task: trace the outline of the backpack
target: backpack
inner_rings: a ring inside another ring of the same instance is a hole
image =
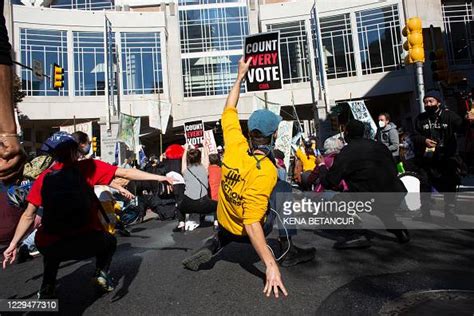
[[[23,172],[23,177],[26,179],[32,180],[36,180],[36,179],[40,174],[51,166],[53,162],[53,158],[51,156],[47,155],[43,155],[36,157],[30,161],[25,164]]]
[[[93,205],[93,200],[91,196],[92,189],[87,184],[85,179],[78,169],[74,167],[66,167],[60,170],[55,170],[47,174],[44,178],[41,194],[43,203],[43,211],[42,224],[45,230],[50,233],[59,233],[80,228],[86,225],[89,221],[90,215],[90,211]]]

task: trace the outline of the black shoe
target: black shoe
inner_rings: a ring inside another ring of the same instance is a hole
[[[367,248],[371,247],[372,243],[365,236],[361,236],[355,235],[354,236],[349,238],[345,240],[336,242],[333,246],[334,249],[358,249]]]
[[[122,227],[122,228],[117,229],[118,232],[121,236],[126,237],[130,237],[131,235],[130,231],[129,231],[125,228]]]
[[[289,244],[287,240],[283,241],[280,241],[281,251],[283,252],[288,251],[283,258],[279,262],[280,265],[284,267],[289,267],[297,265],[297,264],[307,262],[313,260],[315,256],[316,250],[314,247],[308,248],[302,248],[296,247],[290,240]]]
[[[408,243],[410,240],[410,235],[408,230],[406,229],[394,229],[390,230],[386,230],[389,232],[393,234],[397,237],[398,242],[401,244]]]
[[[433,221],[432,218],[431,214],[428,212],[420,212],[420,213],[416,215],[412,218],[414,221],[431,222]]]
[[[185,226],[181,226],[181,227],[178,226],[176,227],[171,231],[175,233],[181,232],[184,233],[185,231]]]
[[[205,245],[189,257],[183,260],[182,263],[184,266],[186,268],[193,271],[198,271],[201,265],[206,263],[210,261],[212,257],[217,251],[219,246],[219,242],[216,237],[212,237],[206,241]]]
[[[459,222],[459,220],[458,216],[453,213],[454,212],[449,211],[444,213],[444,221],[449,224],[455,224]]]
[[[38,299],[55,299],[56,297],[55,290],[55,286],[53,285],[44,285],[46,286],[42,286],[42,288],[38,291],[37,296]]]
[[[17,263],[20,264],[33,259],[34,257],[30,255],[29,249],[27,245],[21,245],[18,251],[18,256]]]

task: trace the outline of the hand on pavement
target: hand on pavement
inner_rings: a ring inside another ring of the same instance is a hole
[[[279,296],[279,291],[281,290],[284,295],[287,296],[288,294],[286,288],[285,288],[281,279],[281,275],[279,269],[277,265],[272,265],[274,266],[268,266],[266,270],[266,282],[265,287],[263,291],[268,298],[269,296],[270,298],[272,291],[276,298],[280,297]]]

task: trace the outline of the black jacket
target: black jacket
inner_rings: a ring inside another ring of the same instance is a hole
[[[433,158],[438,159],[442,159],[455,156],[457,152],[457,143],[455,133],[461,130],[463,123],[463,119],[455,113],[446,109],[441,109],[433,115],[431,115],[426,112],[419,114],[415,120],[415,129],[416,133],[413,138],[415,149],[415,154],[417,158],[422,158],[425,152],[426,147],[425,142],[427,138],[436,141],[438,144]]]
[[[404,186],[397,176],[396,166],[391,153],[385,145],[368,139],[356,139],[347,144],[336,157],[330,171],[325,166],[321,166],[320,173],[321,184],[328,189],[337,189],[341,180],[345,180],[351,192],[407,192]]]

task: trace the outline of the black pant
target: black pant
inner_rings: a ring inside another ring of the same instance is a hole
[[[408,167],[407,171],[412,171],[418,174],[420,182],[420,191],[423,193],[427,193],[431,192],[433,187],[439,192],[444,194],[444,198],[445,206],[455,204],[455,193],[457,189],[457,185],[459,184],[459,177],[457,174],[457,166],[455,160],[451,159],[445,159],[437,161],[432,161],[428,159],[421,159],[421,158],[409,162],[404,164],[409,166]],[[426,194],[422,194],[422,209],[428,209],[431,205],[431,201]]]
[[[217,209],[217,201],[212,200],[207,195],[198,200],[193,200],[186,196],[184,196],[181,202],[178,206],[179,211],[177,216],[179,221],[185,221],[185,215],[193,213],[202,214],[215,214]]]
[[[117,241],[115,237],[108,233],[103,231],[93,231],[88,233],[66,238],[57,242],[50,246],[46,247],[38,247],[38,249],[43,256],[44,270],[42,288],[48,285],[55,285],[59,264],[64,261],[71,260],[84,260],[92,257],[96,257],[96,267],[103,271],[108,271],[114,253],[115,253]]]
[[[8,33],[6,28],[6,24],[5,19],[3,13],[4,4],[4,0],[0,0],[0,9],[2,13],[0,17],[0,64],[11,65],[12,65],[11,52],[11,46],[9,42]]]

